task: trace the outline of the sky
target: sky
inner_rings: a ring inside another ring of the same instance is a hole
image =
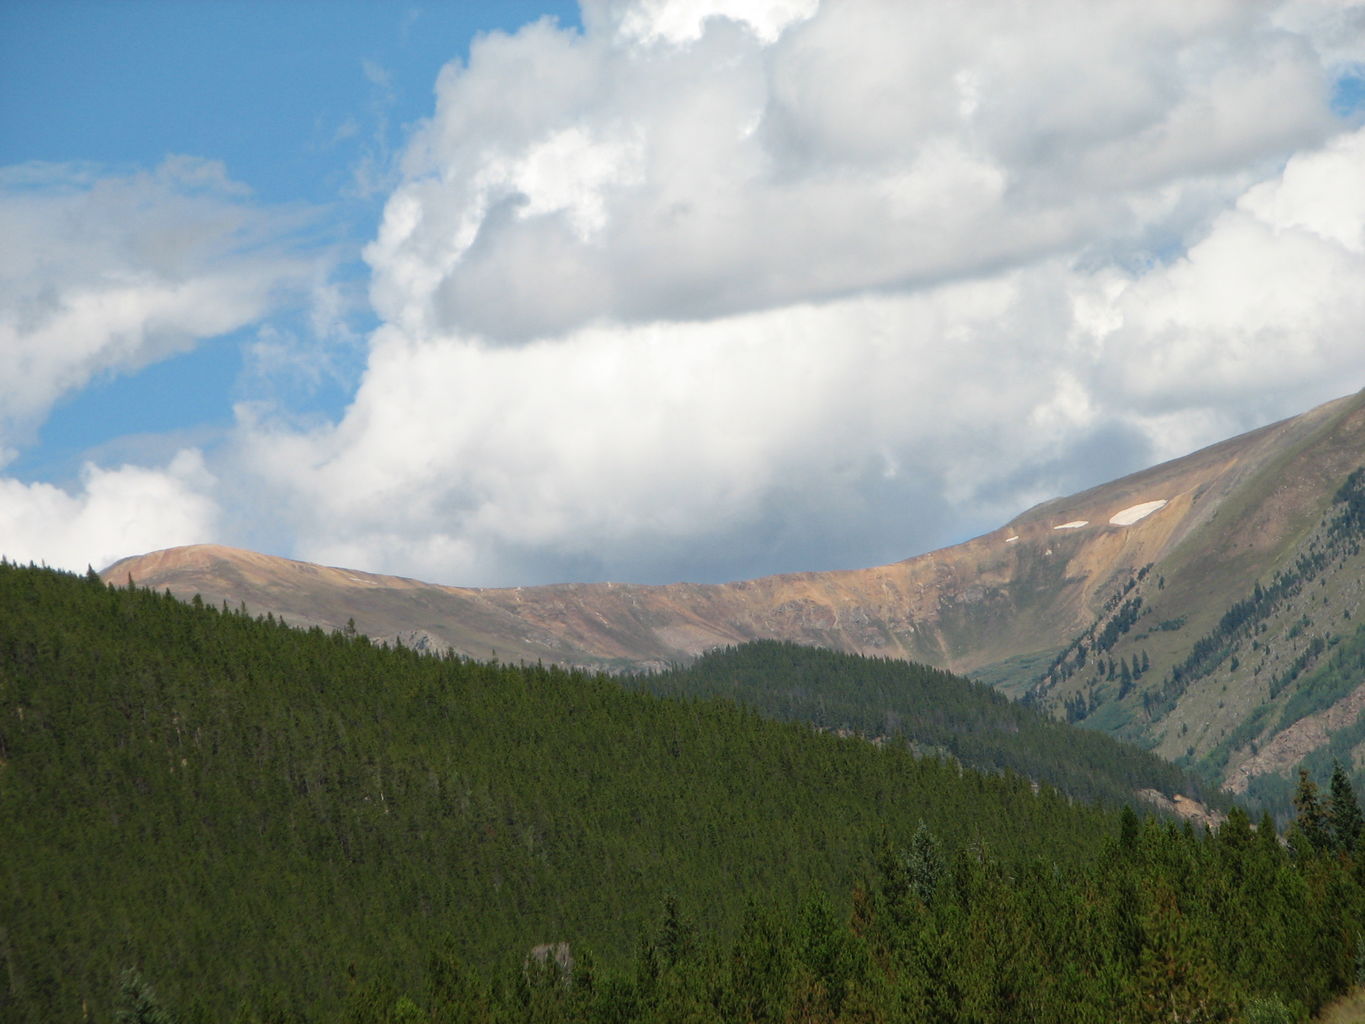
[[[986,533],[1036,503],[1120,476],[1365,388],[1365,0],[973,0],[506,0],[416,5],[345,0],[6,0],[0,21],[0,556],[81,571],[150,550],[203,541],[454,585],[507,586],[566,581],[700,582],[882,564]]]

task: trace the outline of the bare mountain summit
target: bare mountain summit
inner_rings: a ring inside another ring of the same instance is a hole
[[[1219,771],[1236,780],[1284,767],[1265,747],[1278,725],[1262,712],[1260,733],[1245,726],[1257,709],[1295,689],[1270,685],[1300,660],[1295,679],[1308,678],[1355,616],[1365,570],[1359,542],[1333,529],[1344,486],[1365,460],[1365,391],[1122,479],[1035,507],[994,532],[955,546],[876,568],[782,575],[726,584],[575,584],[499,589],[449,587],[204,545],[172,549],[120,560],[102,574],[111,583],[135,583],[325,629],[354,628],[376,639],[500,660],[540,660],[605,669],[656,666],[755,638],[781,639],[857,653],[915,660],[981,676],[1064,715],[1156,746],[1170,758],[1223,758]],[[1257,606],[1256,635],[1217,638],[1228,610],[1274,588],[1277,574],[1296,571],[1312,561],[1313,608],[1304,610],[1303,588],[1274,607]],[[1226,649],[1214,667],[1189,662],[1199,641]],[[1319,747],[1339,731],[1345,712],[1309,731]]]

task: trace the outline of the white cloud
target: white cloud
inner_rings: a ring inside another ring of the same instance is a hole
[[[1302,229],[1357,255],[1365,255],[1365,130],[1336,137],[1320,151],[1297,155],[1290,160],[1280,178],[1265,182],[1248,191],[1237,206],[1254,216],[1271,230]]]
[[[252,423],[241,462],[265,477],[266,491],[288,496],[299,555],[318,560],[481,584],[554,578],[554,574],[657,578],[738,575],[769,570],[774,561],[831,567],[861,560],[903,557],[946,529],[946,505],[975,499],[982,471],[1047,456],[1055,438],[1010,429],[1050,396],[1051,381],[1035,367],[1043,355],[1028,338],[1030,322],[1051,304],[1052,282],[1007,276],[913,295],[870,297],[742,315],[702,324],[658,322],[626,329],[588,328],[557,340],[508,349],[457,337],[418,340],[390,327],[375,337],[365,382],[338,428],[305,435]],[[952,404],[942,402],[943,380],[954,379]]]
[[[709,4],[590,3],[582,35],[543,22],[475,44],[468,64],[442,72],[434,118],[414,135],[369,260],[380,329],[355,401],[337,426],[304,432],[246,415],[237,459],[286,515],[300,556],[465,583],[544,582],[559,578],[711,578],[892,560],[992,526],[1036,500],[1101,481],[1362,385],[1361,144],[1327,110],[1331,72],[1310,34],[1285,28],[1286,9],[1267,3],[933,5],[846,0],[839,4],[753,6],[726,20]]]
[[[1359,70],[1365,63],[1365,3],[1360,0],[1295,0],[1278,5],[1273,14],[1273,21],[1287,31],[1307,39],[1328,65],[1334,68]]]
[[[726,5],[737,19],[711,17],[719,5],[658,2],[589,5],[585,36],[544,22],[476,42],[467,68],[453,63],[440,76],[436,115],[413,139],[379,239],[368,251],[380,315],[417,333],[465,332],[502,342],[523,342],[594,323],[706,318],[877,289],[923,286],[1090,245],[1111,246],[1157,226],[1145,221],[1156,200],[1176,210],[1186,189],[1227,198],[1292,151],[1324,140],[1335,127],[1327,103],[1331,77],[1308,39],[1276,27],[1265,2],[1148,5],[889,3],[884,0],[845,0],[836,4]]]
[[[1119,406],[1161,412],[1184,407],[1261,408],[1270,396],[1287,411],[1324,397],[1323,386],[1345,392],[1365,384],[1365,287],[1365,133],[1364,129],[1336,138],[1324,148],[1294,156],[1279,176],[1251,187],[1182,258],[1127,283],[1109,304],[1115,318],[1097,334],[1104,391]]]
[[[1037,500],[1082,488],[1365,385],[1365,133],[1331,116],[1330,84],[1355,51],[1329,28],[1355,19],[1356,6],[1236,0],[1132,4],[839,1],[590,0],[579,33],[542,20],[513,35],[488,34],[438,78],[434,116],[411,134],[377,237],[366,250],[377,329],[354,401],[337,423],[300,427],[285,407],[241,405],[236,443],[213,462],[214,486],[183,483],[184,528],[202,522],[304,558],[482,586],[585,578],[710,579],[891,561],[994,526]],[[123,335],[93,333],[90,352],[58,346],[60,370],[45,371],[52,395],[103,368],[132,365],[174,342],[134,319]],[[267,324],[254,351],[260,368],[297,366],[301,343]],[[318,324],[335,322],[336,295],[322,286],[314,298]],[[207,328],[171,303],[163,317],[190,334]],[[218,315],[247,317],[255,291]],[[29,487],[15,505],[58,499]],[[64,495],[69,514],[95,499]]]
[[[178,453],[165,467],[158,469],[127,465],[108,470],[88,463],[82,472],[80,489],[74,493],[45,483],[26,484],[12,478],[0,478],[0,554],[16,563],[41,562],[55,567],[83,572],[89,565],[99,569],[131,553],[210,540],[215,534],[217,511],[210,492],[214,484],[199,452],[189,448]]]
[[[772,42],[789,26],[812,16],[818,8],[819,0],[632,0],[587,0],[583,4],[583,19],[590,28],[611,33],[619,40],[636,44],[648,45],[661,43],[675,45],[695,42],[704,32],[708,19],[723,18],[743,25],[765,42]]]
[[[29,164],[0,169],[0,363],[0,467],[31,441],[56,402],[104,375],[130,373],[303,301],[311,287],[314,327],[332,329],[342,313],[341,299],[325,279],[321,259],[301,255],[293,237],[308,224],[304,213],[262,207],[215,162],[172,156],[151,172],[116,173],[77,165]],[[219,523],[212,476],[197,449],[185,449],[162,466],[85,464],[77,483],[64,487],[0,476],[0,555],[74,569],[104,565],[131,552],[214,539]],[[168,439],[147,438],[143,446],[155,450]]]
[[[0,445],[26,443],[58,398],[83,387],[99,374],[130,372],[259,319],[280,305],[282,293],[306,279],[311,268],[284,252],[279,238],[292,226],[287,215],[254,207],[243,187],[229,180],[220,164],[173,156],[153,172],[117,176],[68,165],[25,165],[0,171],[0,305],[0,359],[8,371],[0,377]]]

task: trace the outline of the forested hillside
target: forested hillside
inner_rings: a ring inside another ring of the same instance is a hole
[[[155,588],[331,631],[349,622],[373,639],[484,658],[624,671],[662,670],[717,648],[768,639],[886,659],[904,659],[969,674],[1060,719],[1136,744],[1287,822],[1297,766],[1306,760],[1320,783],[1340,759],[1358,788],[1365,783],[1365,687],[1358,670],[1365,661],[1365,467],[1364,391],[1145,470],[1030,508],[997,530],[945,549],[869,569],[796,573],[716,584],[575,583],[491,589],[446,586],[210,545],[166,549],[122,560],[105,570],[104,579],[122,587],[130,578]],[[854,729],[880,735],[893,702],[852,692],[831,702],[761,683],[764,713],[860,722]],[[954,725],[947,736],[914,741],[974,763],[971,738]],[[1023,761],[1040,732],[1016,746],[1017,770],[1048,778]],[[1072,793],[1090,784],[1083,778],[1066,783]]]
[[[938,760],[766,719],[733,703],[631,694],[610,678],[489,665],[376,647],[361,637],[309,632],[72,575],[0,564],[0,1020],[365,1021],[1108,1021],[1301,1019],[1363,971],[1360,809],[1345,780],[1321,800],[1306,782],[1290,848],[1236,812],[1217,836],[1074,801],[1013,774],[978,774]]]
[[[763,719],[730,703],[667,701],[627,692],[610,679],[539,668],[508,668],[378,648],[363,638],[311,632],[59,573],[0,566],[0,823],[5,837],[2,978],[10,1007],[29,1019],[78,1019],[84,1003],[105,1020],[120,971],[134,964],[180,1005],[196,999],[220,1017],[247,994],[336,1010],[354,976],[410,983],[430,952],[446,941],[463,960],[489,967],[546,941],[571,940],[592,949],[603,964],[622,965],[665,895],[676,895],[715,936],[734,936],[748,898],[760,895],[790,909],[808,885],[839,894],[840,905],[883,833],[907,838],[922,820],[951,851],[976,843],[1004,855],[1074,865],[1098,852],[1106,816],[1020,778],[961,776],[955,766]]]
[[[752,706],[772,718],[810,722],[824,729],[850,731],[868,738],[906,741],[919,751],[946,756],[983,771],[1007,770],[1056,786],[1071,795],[1090,801],[1133,802],[1137,790],[1152,788],[1166,794],[1183,793],[1209,802],[1226,803],[1217,790],[1155,755],[1102,734],[1072,728],[1032,708],[1010,701],[992,688],[939,669],[894,659],[870,658],[775,641],[760,641],[709,653],[690,665],[661,673],[631,677],[631,685],[665,696],[723,698]]]

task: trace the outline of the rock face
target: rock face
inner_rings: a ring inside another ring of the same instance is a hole
[[[1202,803],[1179,793],[1169,797],[1154,789],[1139,789],[1136,794],[1144,800],[1169,814],[1183,819],[1197,825],[1215,829],[1226,820],[1226,815],[1219,812],[1211,811]]]
[[[572,984],[575,963],[569,943],[562,941],[542,944],[532,947],[523,964],[523,974],[530,983],[548,976],[567,988]]]
[[[1104,485],[1036,506],[991,534],[886,566],[835,572],[789,574],[727,584],[574,584],[502,589],[452,587],[311,564],[215,546],[177,548],[121,560],[102,573],[108,581],[148,586],[327,629],[354,628],[374,638],[484,658],[551,662],[607,669],[657,666],[754,638],[776,638],[862,654],[917,660],[961,672],[977,672],[1017,695],[1032,687],[1033,699],[1076,718],[1118,707],[1101,727],[1142,737],[1171,756],[1214,749],[1210,721],[1225,734],[1250,712],[1244,707],[1221,714],[1183,693],[1158,713],[1135,702],[1187,656],[1189,647],[1232,606],[1297,558],[1324,524],[1343,481],[1365,461],[1364,392]],[[1046,674],[1052,660],[1086,630],[1099,630],[1115,621],[1113,643],[1090,652],[1114,659],[1148,658],[1149,666],[1129,692],[1118,696],[1120,681],[1079,672]],[[1334,562],[1333,612],[1353,614],[1365,569],[1350,559]],[[1189,742],[1190,715],[1198,713],[1206,736]]]

